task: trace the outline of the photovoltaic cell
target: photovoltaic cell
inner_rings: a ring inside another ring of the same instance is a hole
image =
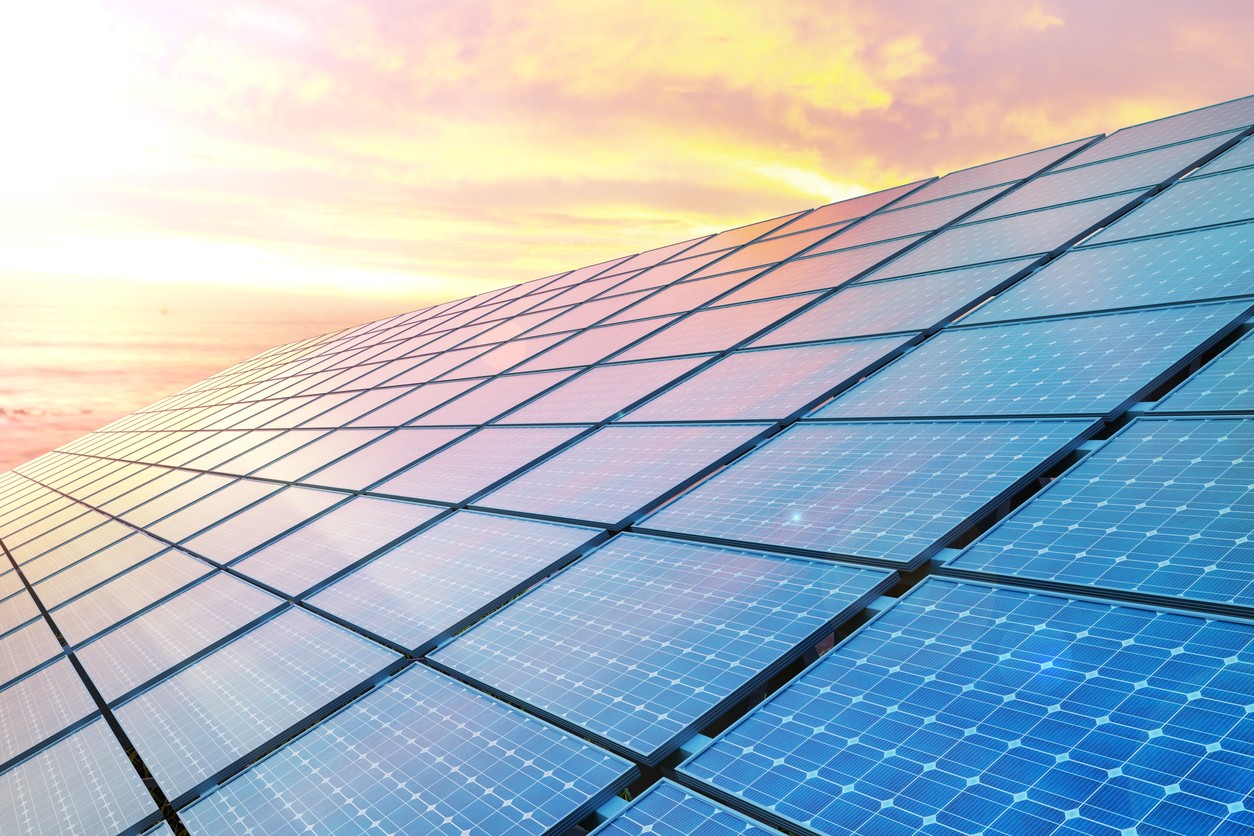
[[[1086,138],[949,173],[901,201],[906,204],[935,199],[1018,180],[1032,175],[1057,162],[1085,145],[1092,138]]]
[[[299,723],[327,703],[376,674],[398,657],[392,652],[298,609],[289,609],[264,624],[121,705],[114,713],[165,792],[174,799],[293,725]]]
[[[417,419],[416,424],[478,424],[486,422],[569,377],[570,372],[537,372],[525,374],[508,375],[492,379],[483,385],[444,406]]]
[[[218,573],[213,576],[82,646],[74,650],[104,699],[112,701],[282,604],[281,600],[224,573]]]
[[[749,279],[756,271],[749,270],[711,278],[695,279],[672,285],[651,295],[609,320],[614,323],[686,312],[706,303]]]
[[[1191,177],[1202,176],[1223,171],[1229,171],[1254,165],[1254,144],[1248,138],[1240,144],[1230,149],[1197,171],[1189,175]]]
[[[911,183],[822,206],[800,217],[781,230],[785,232],[833,224],[844,221],[850,221],[872,213],[903,197],[923,185],[924,180]]]
[[[947,565],[954,569],[1082,588],[1093,587],[1131,597],[1152,596],[1164,604],[1181,598],[1254,614],[1254,462],[1254,423],[1241,418],[1138,419],[1087,459],[1011,515]]]
[[[467,436],[455,444],[376,487],[374,492],[422,499],[459,503],[583,431],[583,427],[487,427]]]
[[[833,288],[843,284],[909,246],[919,239],[915,236],[867,246],[838,251],[819,256],[788,262],[756,279],[752,282],[720,299],[721,304],[730,304],[779,296]]]
[[[535,466],[474,503],[480,506],[608,523],[618,522],[761,433],[762,425],[712,425],[672,426],[609,426],[598,431]]]
[[[795,426],[693,488],[640,523],[641,529],[674,532],[733,541],[826,553],[916,567],[984,508],[1068,450],[1093,425],[1086,421],[992,421],[988,422],[880,423]]]
[[[755,709],[678,769],[684,779],[767,813],[788,828],[802,827],[817,833],[979,832],[1004,834],[1240,832],[1251,816],[1244,804],[1254,763],[1248,743],[1254,721],[1247,710],[1254,650],[1254,626],[1051,595],[930,579]]]
[[[638,796],[621,812],[613,816],[592,832],[593,836],[693,836],[778,836],[778,831],[769,830],[727,807],[712,801],[668,780],[663,779]]]
[[[522,408],[500,419],[500,423],[516,424],[537,423],[594,423],[610,417],[699,365],[707,358],[690,357],[679,359],[617,364],[598,367],[578,376]]]
[[[871,274],[866,280],[945,269],[1030,255],[1052,252],[1103,223],[1133,200],[1128,195],[1118,195],[950,228]]]
[[[1135,396],[1173,366],[1232,324],[1249,306],[1244,301],[976,327],[945,331],[896,363],[849,391],[815,414],[819,417],[934,416],[1041,414],[1109,414]]]
[[[251,554],[234,566],[239,572],[291,595],[299,594],[436,516],[441,509],[405,502],[358,496],[285,537]]]
[[[466,511],[459,511],[358,569],[310,598],[310,604],[402,646],[416,650],[447,634],[531,578],[553,566],[582,545],[602,533],[598,530]]]
[[[253,476],[266,479],[275,479],[283,481],[296,481],[335,460],[369,443],[380,436],[383,430],[341,429],[330,432],[296,451],[255,472]]]
[[[729,349],[812,300],[815,295],[802,295],[751,303],[699,310],[662,330],[616,357],[615,360],[635,360],[687,354],[714,352]]]
[[[865,284],[857,283],[840,291],[814,307],[778,326],[752,343],[755,347],[928,329],[974,303],[1003,283],[1011,279],[1033,262],[1029,259]]]
[[[401,428],[352,453],[348,456],[302,479],[304,483],[355,491],[363,489],[394,473],[406,464],[424,456],[462,435],[465,431],[461,429],[423,428]]]
[[[59,654],[61,650],[60,645],[44,620],[40,619],[8,632],[0,637],[0,686]]]
[[[179,814],[192,833],[280,834],[321,833],[524,834],[561,833],[635,776],[637,770],[627,762],[418,664]]]
[[[219,563],[227,563],[287,530],[315,516],[345,498],[343,494],[300,487],[289,487],[183,543],[185,548]]]
[[[1254,169],[1243,169],[1199,178],[1188,178],[1177,183],[1165,192],[1092,238],[1089,243],[1094,244],[1217,224],[1254,219]]]
[[[780,228],[802,213],[793,213],[781,217],[755,223],[721,232],[706,239],[685,252],[684,256],[692,256],[739,246]]]
[[[732,420],[778,419],[785,418],[854,376],[859,375],[907,344],[909,337],[886,337],[795,347],[734,352],[627,414],[628,421]]]
[[[817,249],[824,250],[852,247],[929,232],[951,222],[998,195],[1004,189],[992,188],[930,202],[913,204],[905,208],[894,208],[870,217],[847,229]]]
[[[1254,411],[1254,337],[1248,334],[1213,360],[1155,406],[1155,411],[1211,412],[1232,411]]]
[[[1202,301],[1231,296],[1254,295],[1254,255],[1250,247],[1254,223],[1185,233],[1169,237],[1143,239],[1098,247],[1082,248],[1068,252],[1023,282],[1017,284],[966,319],[964,323],[988,322],[1147,305]]]
[[[154,535],[173,542],[183,540],[275,492],[280,487],[270,483],[246,479],[241,479],[230,483],[204,498],[195,501],[145,528]]]
[[[518,370],[532,370],[584,366],[597,362],[670,322],[672,317],[657,318],[591,328],[573,336],[559,345],[521,366]]]
[[[7,800],[0,807],[0,833],[13,834],[118,833],[156,813],[157,807],[103,719],[97,720],[0,775],[0,797]]]
[[[64,658],[0,689],[0,763],[6,762],[95,711],[95,705],[69,661]]]
[[[851,616],[894,580],[892,573],[825,562],[779,557],[625,534],[596,550],[428,657],[648,762],[656,762],[751,686],[829,628]]]

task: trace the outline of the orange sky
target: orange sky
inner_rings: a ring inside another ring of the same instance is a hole
[[[1247,0],[1210,3],[968,0],[960,2],[711,2],[704,0],[405,2],[390,0],[183,3],[155,0],[45,0],[7,5],[0,22],[0,290],[38,274],[200,283],[391,297],[399,309],[513,282],[1253,92],[1254,12]]]

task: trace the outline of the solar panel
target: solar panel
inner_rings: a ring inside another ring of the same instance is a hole
[[[1177,183],[1152,202],[1148,203],[1091,239],[1090,243],[1095,244],[1213,225],[1254,219],[1254,169],[1242,169],[1198,178],[1188,178]]]
[[[1056,164],[1092,141],[1091,137],[1037,150],[949,173],[906,198],[901,203],[906,204],[935,199],[1019,180]]]
[[[857,283],[841,290],[821,303],[793,317],[756,340],[750,345],[762,346],[930,329],[967,308],[1005,283],[1019,276],[1033,261],[1022,260],[871,283]]]
[[[1191,177],[1200,176],[1243,168],[1254,164],[1254,144],[1247,139],[1239,145],[1230,149],[1197,171],[1189,175]]]
[[[886,360],[910,341],[908,337],[885,337],[796,347],[734,352],[703,369],[697,374],[653,398],[627,415],[630,421],[741,420],[773,420],[787,417],[843,383],[853,379]]]
[[[536,372],[526,374],[508,375],[491,379],[486,383],[443,406],[416,419],[416,424],[478,424],[486,422],[569,378],[569,372]]]
[[[607,744],[653,764],[778,667],[857,611],[894,581],[893,573],[624,534],[590,554],[432,654],[430,659]]]
[[[665,328],[617,356],[616,360],[652,359],[676,355],[717,352],[730,349],[814,299],[815,295],[804,295],[729,306],[701,309]]]
[[[651,319],[595,327],[576,334],[552,349],[519,367],[520,370],[535,370],[583,366],[598,362],[670,322],[672,317],[660,317]]]
[[[181,813],[191,833],[279,834],[309,832],[375,832],[441,834],[559,834],[634,777],[637,769],[625,761],[422,666],[416,665]]]
[[[1239,830],[1249,817],[1242,803],[1254,763],[1247,742],[1254,720],[1247,712],[1254,633],[1252,625],[1037,593],[932,579],[920,585],[678,768],[683,779],[771,817],[783,826],[819,833],[976,832],[1005,833],[1214,833]]]
[[[183,543],[184,548],[220,563],[227,563],[278,535],[312,518],[345,498],[342,493],[291,486],[273,495]]]
[[[1248,303],[1234,302],[983,326],[944,331],[912,353],[840,397],[815,414],[820,417],[858,417],[1065,414],[1109,415],[1121,408],[1186,358],[1192,355],[1247,315]]]
[[[439,514],[441,508],[359,496],[334,509],[285,537],[253,552],[234,565],[235,569],[252,579],[289,594],[295,595],[347,568],[358,560],[427,522]]]
[[[612,426],[603,428],[531,468],[475,502],[478,506],[612,524],[619,522],[759,435],[764,428],[760,425]]]
[[[1057,480],[946,565],[954,570],[1017,578],[1040,584],[1064,586],[1164,604],[1184,601],[1249,616],[1254,613],[1254,466],[1249,454],[1254,448],[1254,423],[1238,418],[1138,419],[1062,478]]]
[[[32,757],[0,774],[0,796],[8,801],[0,806],[0,831],[7,833],[118,833],[156,816],[157,807],[115,738],[101,718],[41,751]]]
[[[894,207],[864,220],[843,231],[830,241],[816,248],[816,252],[853,247],[930,232],[965,215],[973,209],[999,195],[1005,188],[985,189],[930,202],[916,203],[904,208]]]
[[[707,358],[690,357],[677,359],[618,364],[595,367],[521,408],[499,419],[498,423],[515,424],[548,423],[594,423],[614,416],[669,382],[698,366]]]
[[[1071,449],[1093,425],[1086,421],[998,421],[994,422],[876,423],[794,426],[668,504],[638,524],[642,530],[679,533],[727,541],[779,547],[909,567],[918,566],[986,508]]]
[[[447,502],[460,502],[465,500],[584,431],[583,427],[486,427],[470,435],[374,488],[376,493]]]
[[[376,675],[398,657],[381,647],[298,609],[289,609],[114,709],[114,713],[165,793],[173,799],[186,794],[241,758],[254,759],[254,753],[271,739],[299,725],[324,706]]]
[[[9,630],[0,637],[0,686],[10,681],[58,655],[62,651],[59,643],[43,619]]]
[[[1155,411],[1211,412],[1234,411],[1254,411],[1254,338],[1247,334],[1156,405]]]
[[[368,563],[308,599],[311,605],[414,652],[429,649],[436,641],[453,632],[541,574],[561,564],[580,547],[602,534],[600,530],[460,510]]]
[[[966,319],[966,323],[989,322],[1148,305],[1171,304],[1254,294],[1254,259],[1248,243],[1254,231],[1252,224],[1189,232],[1165,238],[1150,238],[1097,247],[1085,247],[1069,252],[1004,293]]]
[[[756,279],[747,285],[719,299],[722,304],[729,304],[805,292],[830,289],[844,284],[919,240],[919,235],[881,243],[832,252],[827,254],[788,262]]]
[[[63,658],[0,689],[0,764],[5,764],[55,734],[93,713],[96,707],[70,662]]]
[[[341,459],[305,477],[301,481],[307,484],[359,491],[393,474],[406,463],[414,461],[440,448],[465,433],[463,429],[423,428],[402,428],[379,439]]]
[[[777,833],[719,803],[707,799],[671,781],[663,779],[638,796],[625,808],[592,832],[593,836],[639,836],[646,833],[655,836],[690,836],[695,833],[704,836],[770,836]]]

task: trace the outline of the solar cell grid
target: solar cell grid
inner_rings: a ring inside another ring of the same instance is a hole
[[[1191,173],[1188,177],[1194,177],[1243,168],[1254,164],[1254,144],[1247,137],[1242,143],[1226,151],[1221,155],[1195,172]]]
[[[909,355],[839,397],[815,415],[826,418],[1042,414],[1111,414],[1244,316],[1249,304],[1232,302],[945,330]]]
[[[629,413],[625,418],[632,421],[739,420],[773,420],[785,418],[849,379],[861,374],[906,345],[910,338],[885,337],[797,347],[735,352],[721,359],[682,383],[666,391]]]
[[[617,298],[621,295],[657,288],[690,276],[710,262],[721,256],[717,253],[694,257],[688,257],[658,265],[645,271],[615,287],[612,298]]]
[[[648,361],[600,366],[581,374],[529,404],[499,419],[497,423],[510,424],[547,423],[594,423],[610,417],[699,365],[707,358],[690,357],[681,359]]]
[[[868,215],[886,206],[923,185],[925,181],[917,181],[877,192],[825,205],[814,210],[798,218],[774,234],[783,234],[803,229],[834,224],[838,222],[849,221]]]
[[[779,325],[753,342],[753,346],[776,345],[929,329],[976,302],[1019,274],[1034,262],[1030,258],[1015,261],[865,284],[857,283],[841,290],[821,303]]]
[[[802,214],[798,212],[724,231],[707,238],[684,252],[685,256],[693,256],[739,246],[780,228]]]
[[[7,833],[118,833],[158,812],[156,806],[103,719],[99,719],[0,775],[0,795],[11,801],[0,806],[0,831]]]
[[[1090,137],[1034,151],[949,173],[909,196],[901,203],[906,204],[933,200],[974,190],[1012,182],[1028,177],[1053,165],[1087,144],[1094,138]]]
[[[279,488],[273,484],[254,480],[242,479],[227,484],[212,494],[189,504],[145,528],[156,536],[176,543],[272,494]]]
[[[345,497],[341,494],[292,486],[274,494],[256,505],[223,521],[214,527],[192,538],[183,544],[184,548],[220,563],[230,562],[246,552],[322,512]]]
[[[1088,243],[1095,244],[1218,224],[1254,219],[1254,169],[1242,169],[1209,176],[1182,180],[1154,199],[1092,238]]]
[[[630,805],[592,832],[595,836],[641,836],[646,833],[655,836],[759,836],[770,836],[777,833],[722,805],[696,794],[685,788],[664,778],[635,798]]]
[[[1248,334],[1196,373],[1154,407],[1155,411],[1162,412],[1180,411],[1193,412],[1254,411],[1254,338]]]
[[[849,617],[894,579],[893,573],[628,535],[616,538],[436,651],[429,658],[649,762],[657,761],[749,687],[836,624]]]
[[[570,376],[566,370],[507,375],[492,379],[443,406],[416,419],[415,424],[479,424],[484,423],[558,384]]]
[[[750,244],[730,253],[702,269],[695,277],[725,273],[761,266],[785,260],[813,245],[835,232],[833,228],[821,228],[781,236]]]
[[[44,573],[41,565],[38,572],[23,569],[28,581],[33,584],[36,593],[45,607],[54,607],[92,587],[156,555],[166,548],[164,544],[141,533],[136,533],[56,572]]]
[[[1085,421],[999,421],[987,422],[881,423],[794,426],[690,490],[642,521],[638,527],[746,543],[804,550],[915,567],[942,546],[947,538],[1013,488],[1070,449],[1094,425]]]
[[[607,322],[614,323],[665,315],[683,313],[706,303],[740,284],[752,276],[755,271],[749,270],[708,278],[687,280],[660,290],[611,318]]]
[[[953,569],[1081,588],[1093,587],[1123,597],[1150,598],[1183,606],[1209,605],[1254,615],[1254,496],[1254,423],[1243,419],[1137,419],[1096,452],[996,526],[947,566]]]
[[[175,799],[341,695],[369,679],[398,657],[393,653],[300,610],[291,608],[113,710],[161,787]]]
[[[539,574],[550,569],[576,549],[601,534],[600,529],[582,528],[460,510],[348,575],[310,598],[310,604],[415,652],[428,647]]]
[[[1002,186],[901,208],[895,207],[867,218],[843,231],[831,240],[816,248],[815,252],[853,247],[930,232],[964,215],[976,207],[992,199],[1003,191]]]
[[[548,320],[533,330],[530,334],[549,334],[581,329],[605,321],[616,321],[610,317],[648,294],[644,290],[609,297],[602,299],[598,298],[574,307],[563,313]]]
[[[879,834],[913,831],[1015,833],[1199,833],[1236,832],[1249,819],[1243,803],[1254,764],[1246,741],[1254,721],[1247,711],[1254,631],[1248,623],[1226,622],[1065,597],[931,579],[920,585],[678,768],[683,779],[765,812],[786,827],[821,833]]]
[[[277,459],[272,463],[254,472],[253,477],[293,482],[368,444],[382,435],[384,430],[370,430],[350,428],[333,430],[317,437],[309,443],[295,451]]]
[[[560,833],[636,775],[631,764],[422,666],[413,667],[180,814],[193,834],[226,832],[270,835],[309,832],[372,832],[491,835]]]
[[[545,336],[526,338],[521,338],[497,345],[486,352],[445,374],[442,379],[450,379],[498,374],[507,370],[518,371],[516,367],[553,345],[566,338],[566,334],[550,334]]]
[[[69,661],[64,658],[0,689],[0,765],[7,762],[95,711],[95,705]]]
[[[376,440],[341,459],[303,478],[302,483],[358,491],[392,474],[409,462],[417,460],[461,436],[466,430],[435,428],[401,428]]]
[[[61,649],[60,645],[44,620],[41,619],[9,631],[0,636],[0,686],[5,684],[58,655]]]
[[[584,427],[486,427],[472,434],[376,487],[373,492],[414,498],[448,502],[461,502],[583,431]]]
[[[608,523],[618,522],[761,433],[762,425],[715,425],[671,426],[607,426],[539,463],[474,503],[480,506]]]
[[[1183,233],[1166,238],[1150,238],[1097,247],[1086,247],[1068,252],[1020,284],[1014,286],[966,319],[965,323],[988,322],[1137,306],[1189,302],[1243,295],[1254,295],[1254,258],[1248,243],[1254,232],[1252,224]]]
[[[557,346],[520,366],[518,371],[527,371],[591,365],[601,360],[672,321],[674,317],[659,317],[650,319],[594,327],[573,335]]]
[[[814,299],[816,293],[751,303],[697,310],[616,356],[615,360],[636,360],[688,354],[717,352],[731,348]]]
[[[385,405],[357,417],[349,422],[356,426],[389,428],[405,424],[455,398],[483,381],[483,379],[467,379],[452,381],[439,381],[419,386],[396,398],[404,389],[381,390],[377,392],[388,392],[393,400]],[[307,423],[311,426],[324,426],[324,421],[320,418]],[[377,394],[374,400],[381,402],[391,399]]]

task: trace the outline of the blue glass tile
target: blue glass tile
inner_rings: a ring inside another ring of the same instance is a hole
[[[1003,421],[935,423],[880,423],[794,426],[747,456],[731,464],[640,523],[644,529],[677,532],[734,541],[831,553],[910,566],[917,565],[974,515],[1069,448],[1092,423],[1085,421]]]
[[[621,812],[613,816],[592,832],[593,836],[734,836],[778,836],[778,831],[770,830],[738,813],[668,780],[661,780],[637,797]]]
[[[1096,244],[1254,218],[1254,169],[1242,169],[1205,177],[1183,179],[1086,243]]]
[[[116,708],[114,713],[166,794],[174,799],[294,725],[300,723],[324,705],[370,678],[398,657],[390,651],[300,610],[290,609]]]
[[[827,629],[855,614],[894,578],[892,573],[812,560],[779,557],[625,534],[585,557],[432,654],[431,659],[647,761],[656,762],[756,682]]]
[[[620,521],[762,432],[762,425],[669,425],[665,426],[610,426],[599,430],[521,474],[473,503],[478,506],[607,523]]]
[[[1055,481],[947,565],[955,569],[1172,600],[1184,599],[1254,611],[1254,473],[1254,422],[1242,419],[1138,419],[1066,475]]]
[[[1107,414],[1115,411],[1244,315],[1249,303],[1233,302],[946,330],[887,368],[855,387],[815,414],[819,417],[963,416],[1031,414]]]
[[[1122,307],[1204,301],[1209,299],[1254,294],[1254,223],[1073,250],[1002,294],[964,320],[964,324],[1104,310]]]
[[[1254,626],[1051,595],[931,579],[920,585],[684,763],[678,773],[722,796],[764,811],[788,828],[801,827],[823,834],[875,834],[905,832],[1032,834],[1240,832],[1254,764],[1254,718],[1247,709],[1254,668]]]
[[[7,834],[91,834],[119,833],[158,812],[155,803],[103,719],[97,720],[0,775],[0,795],[5,801],[0,807],[0,832]]]
[[[561,833],[634,776],[637,770],[625,761],[422,666],[414,666],[179,814],[191,833],[200,834],[404,833],[492,836]]]
[[[682,383],[666,391],[627,414],[626,421],[743,420],[768,420],[785,418],[905,345],[910,337],[884,337],[818,345],[735,352],[723,358]]]
[[[1201,369],[1155,406],[1156,411],[1215,412],[1228,410],[1239,411],[1254,411],[1254,335],[1247,334]]]
[[[354,571],[309,599],[312,605],[403,646],[416,649],[460,627],[466,619],[488,607],[526,581],[555,564],[578,547],[602,533],[599,529],[582,528],[461,510]]]

